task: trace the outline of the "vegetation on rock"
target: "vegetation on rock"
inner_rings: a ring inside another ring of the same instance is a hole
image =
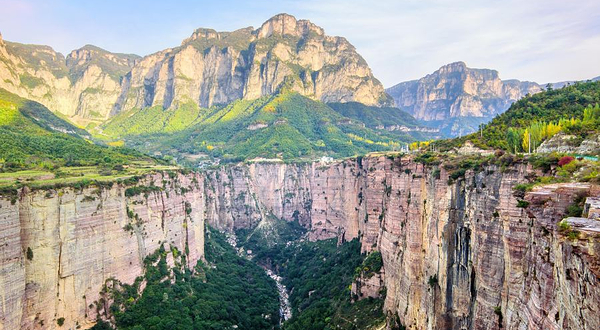
[[[479,132],[451,140],[436,141],[434,145],[438,151],[446,151],[470,141],[479,147],[486,149],[500,149],[512,152],[527,152],[531,143],[532,151],[546,139],[561,131],[584,138],[590,134],[597,133],[600,122],[600,82],[578,82],[559,89],[552,89],[522,98],[516,102],[504,113],[496,117]]]
[[[293,225],[279,226],[278,239],[273,239],[274,235],[264,236],[256,233],[259,228],[251,232],[237,231],[243,248],[252,250],[253,260],[262,265],[276,271],[283,279],[283,283],[290,293],[290,301],[293,311],[292,318],[282,324],[283,330],[364,329],[383,322],[385,318],[382,311],[383,300],[370,298],[352,302],[350,287],[355,278],[354,270],[365,263],[369,269],[376,270],[381,267],[381,256],[372,252],[365,262],[365,257],[360,251],[360,243],[357,239],[338,245],[335,239],[313,242],[306,241],[298,236],[302,233]],[[276,244],[266,244],[270,241]]]
[[[0,171],[4,172],[17,170],[38,168],[50,170],[63,166],[77,166],[94,165],[113,166],[126,163],[138,159],[151,159],[132,150],[120,148],[112,148],[96,145],[81,138],[87,136],[86,132],[70,124],[56,116],[41,104],[21,98],[4,90],[0,89]]]
[[[237,161],[256,158],[277,158],[286,160],[299,159],[314,159],[324,155],[336,157],[348,157],[375,151],[381,151],[399,149],[402,143],[414,141],[414,137],[405,131],[390,132],[366,127],[358,116],[354,105],[347,106],[335,105],[337,112],[324,103],[312,100],[297,93],[283,89],[277,94],[260,98],[254,101],[238,100],[226,106],[203,109],[189,105],[173,110],[166,110],[156,107],[125,113],[114,118],[102,127],[102,134],[106,134],[114,140],[125,139],[129,145],[143,151],[167,154],[171,153],[185,162],[185,155],[203,155],[229,161]],[[385,123],[414,126],[414,118],[404,114],[393,114],[390,108],[384,108],[386,114],[379,115]],[[340,115],[351,111],[356,120]]]

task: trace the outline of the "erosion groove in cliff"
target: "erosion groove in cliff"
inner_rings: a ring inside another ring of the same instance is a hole
[[[383,271],[369,283],[381,282],[387,291],[385,309],[398,315],[403,324],[415,328],[448,328],[495,329],[501,324],[506,328],[549,328],[594,329],[597,325],[594,306],[579,315],[575,306],[585,297],[591,301],[600,299],[592,284],[581,290],[565,279],[574,271],[557,265],[551,258],[540,259],[538,255],[562,256],[577,263],[577,273],[590,274],[590,283],[596,283],[594,253],[595,239],[572,241],[557,232],[557,226],[567,206],[583,191],[589,195],[598,195],[598,187],[585,184],[578,188],[560,185],[545,193],[556,206],[537,209],[519,207],[513,188],[535,170],[526,163],[516,163],[507,169],[492,164],[478,171],[468,170],[464,176],[449,184],[449,174],[444,167],[426,166],[406,158],[382,157],[361,158],[328,165],[315,164],[251,164],[246,167],[224,167],[206,174],[214,186],[225,187],[211,198],[220,201],[220,207],[212,207],[218,216],[207,216],[207,221],[224,230],[256,226],[265,212],[289,221],[296,219],[309,228],[309,237],[314,240],[336,237],[340,240],[361,239],[362,251],[380,250],[383,258]],[[377,295],[381,286],[361,285],[363,296]],[[250,207],[245,196],[254,196],[261,209]],[[559,307],[566,305],[573,307],[563,310]],[[523,288],[538,288],[531,291]]]
[[[513,188],[535,170],[525,163],[515,163],[508,169],[491,164],[477,171],[469,170],[457,180],[449,180],[450,173],[442,166],[428,166],[405,157],[371,156],[324,165],[319,163],[303,164],[259,163],[225,166],[198,174],[178,175],[177,181],[167,176],[148,177],[143,183],[148,187],[153,180],[157,189],[148,189],[136,195],[127,196],[125,187],[117,186],[103,190],[93,202],[84,196],[95,196],[92,188],[76,191],[67,188],[52,193],[23,191],[14,205],[3,198],[0,216],[3,220],[2,273],[5,293],[3,297],[5,328],[53,328],[57,318],[63,317],[70,326],[91,324],[96,316],[86,306],[98,298],[99,286],[110,276],[130,284],[142,271],[138,244],[126,224],[139,228],[146,251],[155,251],[161,242],[172,244],[182,251],[189,245],[188,263],[192,265],[203,256],[204,222],[223,231],[253,228],[268,216],[297,222],[309,229],[308,236],[311,240],[336,238],[340,241],[360,238],[362,252],[380,251],[383,264],[381,270],[355,287],[355,294],[362,296],[377,296],[385,289],[385,310],[410,328],[496,329],[501,321],[504,328],[599,329],[600,293],[597,288],[599,272],[597,237],[592,235],[573,240],[557,232],[557,225],[570,203],[581,194],[599,196],[599,187],[587,184],[555,185],[528,193],[522,198],[530,203],[527,207],[520,207]],[[60,238],[63,242],[63,254],[59,265],[57,257]],[[53,278],[59,266],[65,279]],[[28,260],[26,250],[32,248],[33,258]]]

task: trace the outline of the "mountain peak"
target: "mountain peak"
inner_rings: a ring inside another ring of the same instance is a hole
[[[0,59],[18,56],[23,59],[23,64],[9,62],[10,70],[23,75],[26,69],[50,79],[36,79],[20,91],[21,95],[37,100],[81,123],[103,120],[122,111],[151,107],[176,108],[190,101],[200,107],[209,107],[216,104],[228,104],[238,99],[253,100],[275,93],[285,87],[310,98],[324,102],[359,102],[369,105],[384,105],[392,102],[364,60],[352,45],[342,37],[327,36],[321,28],[306,20],[299,20],[289,14],[279,14],[264,22],[260,28],[247,27],[232,31],[218,31],[206,28],[198,28],[181,45],[141,58],[135,55],[113,53],[91,45],[86,45],[69,53],[67,58],[41,46],[15,45],[6,41],[7,49],[0,47]],[[0,86],[9,89],[21,84],[19,75],[7,75],[0,78]],[[65,87],[48,98],[32,93],[43,88],[51,89],[59,85]],[[66,76],[73,85],[56,82]],[[68,95],[68,103],[63,100],[63,95]]]
[[[274,34],[284,35],[303,36],[313,32],[319,35],[324,35],[324,31],[322,28],[307,20],[297,20],[294,16],[284,13],[276,15],[266,21],[256,32],[258,38],[266,38]]]
[[[456,61],[442,66],[441,68],[447,67],[456,68],[467,68],[467,66],[465,62],[461,61]]]
[[[440,67],[436,72],[442,73],[457,72],[463,72],[469,69],[464,61],[458,61],[447,64],[446,64]]]
[[[397,105],[402,109],[407,111],[419,119],[428,121],[443,120],[447,121],[451,118],[462,117],[479,118],[476,124],[503,112],[516,100],[529,93],[534,93],[540,91],[540,86],[534,83],[522,82],[515,80],[501,81],[497,70],[468,68],[464,62],[460,61],[447,64],[441,67],[436,71],[418,80],[398,84],[388,89],[389,94],[393,97]]]
[[[182,41],[182,45],[183,45],[191,41],[197,40],[200,39],[220,39],[220,35],[216,30],[208,28],[198,28],[192,33],[190,37],[185,39]]]

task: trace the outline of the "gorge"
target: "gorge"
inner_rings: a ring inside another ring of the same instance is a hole
[[[409,328],[488,329],[496,328],[595,329],[600,325],[597,317],[600,297],[598,290],[597,228],[582,229],[579,238],[571,239],[560,233],[557,224],[565,215],[565,210],[579,196],[599,196],[599,187],[591,184],[559,184],[543,186],[518,197],[513,188],[538,171],[523,161],[506,168],[491,162],[449,183],[450,172],[443,166],[422,164],[407,156],[374,156],[328,164],[283,164],[261,163],[222,167],[199,174],[156,175],[144,177],[136,186],[157,188],[139,190],[119,184],[108,187],[91,187],[78,191],[71,188],[43,191],[21,190],[18,196],[2,198],[0,212],[2,220],[2,312],[3,328],[52,329],[60,317],[68,328],[92,326],[96,317],[93,304],[108,277],[131,283],[141,272],[142,259],[163,244],[174,246],[186,253],[190,265],[203,258],[204,224],[226,231],[256,227],[270,215],[289,221],[297,221],[308,230],[309,240],[335,238],[340,241],[360,238],[362,252],[381,251],[383,263],[381,271],[369,278],[357,278],[358,296],[376,296],[385,287],[385,311]],[[527,201],[525,208],[519,200]]]
[[[0,330],[377,330],[600,329],[600,81],[568,81],[544,86],[528,81],[502,80],[496,70],[470,68],[463,62],[453,62],[418,80],[407,81],[386,89],[348,38],[326,34],[321,26],[285,13],[271,17],[258,26],[222,31],[198,27],[198,16],[171,47],[163,45],[144,56],[111,52],[90,44],[63,54],[47,46],[0,40]],[[357,47],[384,38],[390,27],[379,26],[376,34],[367,34],[355,18],[336,12],[357,28]],[[377,51],[387,62],[407,40],[395,39]],[[515,47],[513,39],[506,46],[484,42],[486,59]],[[143,21],[148,31],[179,24],[176,20],[162,26],[148,16]],[[406,63],[394,63],[389,69],[402,78]],[[160,21],[171,12],[193,8],[169,4]],[[387,21],[384,16],[368,18],[373,24]],[[542,62],[538,53],[524,63]],[[134,25],[133,14],[122,20]],[[459,57],[480,64],[465,53]],[[151,8],[149,1],[135,8]]]

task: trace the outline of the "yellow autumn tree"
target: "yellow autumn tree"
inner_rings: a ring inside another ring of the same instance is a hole
[[[525,129],[524,134],[523,132],[522,144],[523,150],[527,152],[529,151],[530,139],[530,134],[529,129]]]

